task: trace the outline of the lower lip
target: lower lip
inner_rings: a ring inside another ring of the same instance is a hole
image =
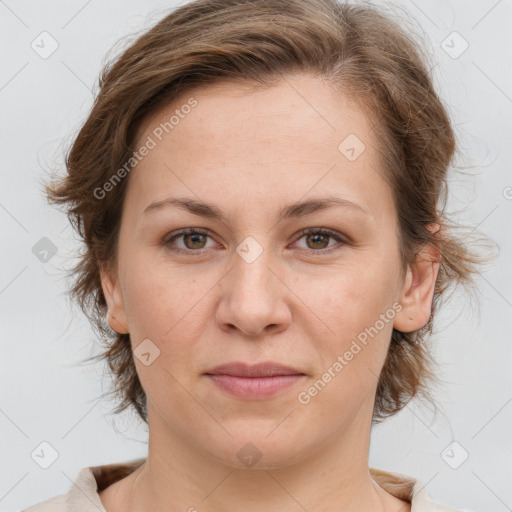
[[[216,374],[214,375],[207,375],[219,388],[238,397],[248,399],[261,399],[270,397],[285,389],[291,387],[306,376],[301,374],[289,375],[281,375],[269,377],[239,377],[222,374]]]

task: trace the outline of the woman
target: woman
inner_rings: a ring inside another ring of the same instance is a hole
[[[450,283],[470,283],[479,260],[453,236],[448,220],[438,208],[456,145],[449,118],[436,93],[419,47],[396,23],[372,6],[340,4],[334,0],[198,0],[179,7],[132,44],[101,76],[98,97],[67,158],[67,177],[47,188],[50,200],[68,206],[68,215],[87,245],[72,292],[108,344],[103,356],[111,368],[120,411],[133,406],[149,428],[148,458],[82,469],[69,492],[28,509],[124,511],[297,511],[419,512],[452,510],[433,501],[415,478],[367,467],[371,426],[400,411],[414,396],[427,396],[432,375],[429,351],[423,342],[432,329],[435,309]]]

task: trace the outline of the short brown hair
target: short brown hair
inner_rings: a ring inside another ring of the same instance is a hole
[[[122,206],[128,177],[121,181],[99,201],[94,193],[132,156],[142,122],[190,88],[220,81],[269,86],[290,73],[311,73],[328,81],[359,104],[373,122],[382,157],[384,175],[392,189],[398,216],[397,228],[403,273],[424,243],[432,243],[442,255],[434,293],[433,310],[452,283],[472,284],[477,265],[485,260],[470,251],[467,237],[464,244],[452,233],[458,226],[450,222],[444,212],[447,196],[447,176],[456,148],[454,135],[447,111],[434,90],[427,55],[390,15],[373,5],[341,3],[335,0],[195,0],[175,9],[137,39],[113,62],[106,64],[99,78],[99,89],[92,110],[66,154],[67,174],[46,188],[48,199],[56,204],[67,204],[67,215],[86,247],[72,273],[75,278],[71,293],[105,343],[104,352],[97,357],[106,359],[114,384],[111,393],[120,399],[116,413],[132,406],[147,423],[147,399],[136,372],[128,334],[115,333],[104,319],[107,311],[100,279],[100,265],[115,267]],[[413,397],[420,394],[431,400],[427,384],[436,376],[432,369],[433,359],[425,342],[426,334],[432,334],[434,315],[433,311],[428,323],[417,331],[406,333],[393,330],[389,351],[378,382],[373,420],[377,422],[399,411]],[[435,222],[442,228],[438,233],[430,232],[426,227]]]

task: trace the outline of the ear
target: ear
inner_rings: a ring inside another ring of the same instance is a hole
[[[118,277],[111,271],[108,271],[100,265],[100,275],[101,283],[104,295],[107,302],[108,310],[107,317],[110,327],[115,331],[121,334],[127,334],[129,331]]]
[[[396,330],[403,332],[411,332],[419,329],[427,323],[431,315],[432,309],[432,303],[436,281],[438,274],[441,257],[441,255],[432,243],[426,243],[418,253],[414,264],[407,269],[407,274],[401,292],[399,300],[403,309],[396,314],[393,326]],[[431,232],[435,227],[439,228],[438,224],[426,226]]]

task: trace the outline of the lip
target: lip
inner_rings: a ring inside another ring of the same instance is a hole
[[[238,377],[270,377],[277,376],[300,375],[304,375],[304,373],[297,369],[289,366],[281,365],[280,363],[272,362],[265,362],[253,365],[251,365],[241,362],[234,362],[218,366],[206,372],[207,375],[228,375]]]
[[[270,362],[253,365],[238,362],[218,366],[204,374],[218,387],[223,391],[244,399],[263,399],[268,398],[292,386],[303,379],[306,375],[298,370],[278,363]]]
[[[240,398],[247,399],[263,399],[268,398],[292,386],[305,377],[305,374],[284,375],[280,375],[269,377],[238,377],[230,375],[216,374],[212,375],[208,374],[206,376],[220,389]]]

